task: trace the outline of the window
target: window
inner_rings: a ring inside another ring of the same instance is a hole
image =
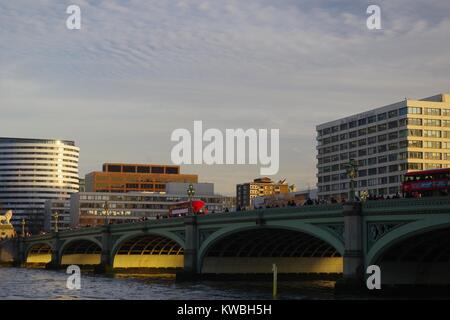
[[[408,114],[422,114],[422,108],[418,107],[408,107]]]
[[[377,115],[373,115],[373,116],[368,117],[368,122],[369,124],[372,123],[376,122],[377,117],[375,116]]]
[[[357,131],[353,131],[349,133],[349,138],[353,138],[357,137]]]
[[[348,144],[346,143],[342,144],[340,144],[340,150],[344,150],[348,149]]]
[[[367,144],[367,143],[366,139],[361,139],[359,140],[358,141],[358,146],[363,146]]]
[[[387,167],[385,166],[381,167],[379,167],[378,170],[378,174],[383,174],[387,173]]]
[[[445,160],[450,160],[450,153],[443,153],[442,155],[442,159]]]
[[[379,184],[382,185],[387,184],[388,180],[388,178],[386,177],[383,177],[379,178]],[[385,191],[380,192],[379,190],[380,194],[385,193]]]
[[[339,136],[337,135],[331,137],[331,142],[334,143],[339,141]]]
[[[358,186],[363,188],[367,186],[367,180],[362,180],[358,181]]]
[[[397,117],[398,115],[398,110],[393,110],[388,112],[388,117],[390,118]]]
[[[377,163],[377,158],[375,157],[371,158],[369,158],[367,162],[367,163],[369,166],[374,165],[378,164]]]
[[[446,142],[443,142],[442,144],[442,148],[445,149],[450,149],[450,143]]]
[[[437,119],[424,119],[423,121],[423,125],[426,126],[441,126],[441,121]]]
[[[381,124],[377,126],[378,130],[379,131],[383,131],[387,129],[387,124]]]
[[[108,172],[121,172],[121,166],[119,165],[108,165]]]
[[[154,166],[156,167],[151,167],[151,172],[154,173],[164,173],[164,167]]]
[[[367,129],[361,129],[359,130],[358,131],[358,135],[361,136],[366,135],[367,131]]]
[[[394,142],[395,143],[389,143],[388,146],[388,150],[390,151],[399,149],[398,148],[398,143]]]
[[[386,156],[381,156],[379,157],[378,158],[378,162],[379,164],[384,163],[386,163],[388,161],[388,157]]]
[[[358,176],[361,177],[367,176],[367,170],[359,170],[358,172]]]
[[[341,153],[340,155],[340,159],[343,160],[347,160],[348,158],[348,153]]]
[[[426,148],[440,149],[441,147],[441,143],[436,141],[424,141],[423,143],[423,147]]]
[[[407,119],[407,123],[408,125],[412,125],[421,126],[422,124],[422,119],[418,118],[409,118]]]
[[[350,122],[349,123],[349,128],[353,128],[357,126],[357,121],[355,120]]]
[[[377,115],[377,120],[380,121],[385,120],[387,118],[387,114],[386,113],[382,113]]]
[[[134,166],[123,166],[123,172],[128,173],[135,173],[136,171],[136,167]]]
[[[367,131],[368,134],[376,133],[377,131],[377,127],[375,126],[371,126],[373,127],[369,127]]]
[[[409,152],[408,155],[409,158],[414,159],[422,159],[423,157],[423,156],[422,152]]]
[[[361,126],[365,125],[367,122],[367,118],[362,118],[364,119],[359,119],[358,121],[358,125]]]
[[[422,141],[418,140],[409,140],[408,142],[408,146],[411,147],[418,148],[422,148]]]
[[[442,126],[446,127],[450,127],[450,120],[442,120]]]
[[[424,113],[426,115],[431,115],[440,116],[440,109],[438,108],[425,108]]]
[[[398,170],[398,165],[390,165],[389,168],[389,172],[397,172]]]
[[[148,166],[138,166],[137,168],[137,172],[140,173],[150,173],[150,167]]]
[[[423,167],[421,163],[408,163],[408,170],[423,170]]]
[[[389,183],[398,183],[399,181],[399,176],[390,176],[389,179]]]
[[[450,109],[442,109],[441,112],[442,112],[442,116],[450,116]]]
[[[347,123],[342,124],[340,126],[340,130],[342,131],[343,130],[347,130],[348,126]]]
[[[366,149],[360,149],[358,152],[358,156],[361,157],[366,156],[367,154],[367,153]]]
[[[357,147],[357,142],[356,141],[352,141],[350,142],[349,143],[349,149],[352,149]]]
[[[425,152],[425,159],[436,160],[441,160],[441,153],[433,152]]]
[[[371,147],[367,149],[367,151],[368,155],[372,155],[377,153],[377,148],[375,147]]]
[[[349,152],[349,158],[356,158],[357,152],[355,151],[351,151],[353,152]]]
[[[409,143],[405,140],[401,141],[399,143],[399,148],[406,148],[408,144]]]
[[[395,161],[398,159],[398,154],[396,153],[392,154],[390,154],[388,155],[388,159],[390,162]]]
[[[384,152],[388,151],[387,150],[387,145],[382,145],[378,146],[378,151],[379,153]]]
[[[348,139],[348,134],[346,133],[340,135],[340,140],[344,140]]]
[[[406,115],[408,110],[407,107],[402,107],[404,108],[401,108],[397,111],[399,111],[399,115],[401,116]]]
[[[377,173],[377,168],[372,168],[368,169],[368,174],[369,176],[374,175],[378,174]]]
[[[392,121],[388,123],[388,129],[390,129],[397,128],[398,126],[398,122],[396,121]]]
[[[408,135],[411,136],[417,136],[421,137],[422,135],[422,130],[416,129],[409,129],[408,131]]]
[[[369,145],[372,144],[376,143],[377,141],[377,137],[375,136],[371,137],[370,136],[367,140]]]
[[[441,136],[441,131],[433,130],[423,130],[423,136],[426,137],[440,138]]]
[[[425,164],[425,169],[437,169],[442,168],[442,165],[440,164],[434,164],[429,163]]]
[[[383,142],[387,140],[387,135],[385,134],[381,135],[379,135],[378,138],[378,142]]]
[[[332,133],[338,132],[339,130],[339,126],[333,126],[331,129]]]
[[[398,132],[390,132],[388,136],[389,140],[393,140],[398,139]]]
[[[368,186],[373,186],[377,185],[377,179],[375,178],[371,179],[369,179],[367,180],[368,184]]]

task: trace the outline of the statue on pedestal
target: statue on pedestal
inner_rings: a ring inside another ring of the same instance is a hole
[[[11,225],[11,223],[10,222],[13,214],[11,210],[8,210],[4,215],[0,215],[0,225]]]

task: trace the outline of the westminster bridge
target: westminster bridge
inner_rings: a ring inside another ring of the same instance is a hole
[[[367,267],[374,264],[380,266],[382,274],[382,282],[392,284],[450,284],[450,197],[440,198],[401,199],[355,203],[279,208],[146,221],[73,230],[4,241],[0,243],[0,260],[20,266],[44,263],[50,268],[59,268],[71,264],[96,266],[97,272],[112,272],[123,269],[173,268],[183,275],[221,274],[246,274],[271,273],[273,264],[277,264],[278,272],[284,274],[342,274],[344,279],[363,281]]]

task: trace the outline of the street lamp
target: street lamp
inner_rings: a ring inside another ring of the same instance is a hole
[[[187,192],[189,199],[189,214],[193,214],[192,202],[192,198],[195,194],[195,190],[193,185],[191,184],[190,183]]]
[[[348,164],[346,166],[346,171],[347,175],[350,180],[350,184],[349,201],[354,203],[355,199],[355,180],[357,176],[357,164],[355,159],[350,159]]]
[[[23,217],[21,222],[22,230],[22,237],[25,238],[25,225],[26,223],[24,218]]]
[[[58,212],[57,212],[53,215],[54,219],[54,225],[55,223],[54,228],[56,233],[58,233],[59,216]]]
[[[105,201],[104,204],[103,209],[104,207],[106,217],[105,220],[105,225],[108,225],[109,223],[109,206],[108,201]]]

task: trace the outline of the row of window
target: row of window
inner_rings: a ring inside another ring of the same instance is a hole
[[[386,188],[368,188],[363,190],[366,191],[371,195],[394,195],[398,193],[399,193],[400,189],[398,186],[397,186]],[[343,193],[333,194],[325,196],[319,196],[319,199],[324,199],[322,198],[328,199],[332,197],[336,199],[347,199],[348,195],[348,191]],[[319,192],[324,192],[321,190],[319,190]]]
[[[360,188],[372,187],[377,186],[391,184],[397,184],[402,179],[397,174],[393,176],[388,176],[384,177],[359,180],[357,182],[357,187]],[[344,182],[342,183],[330,184],[317,187],[319,192],[326,192],[337,191],[348,190],[350,186],[349,187],[349,182]]]
[[[393,110],[364,118],[357,120],[353,120],[349,122],[323,129],[318,131],[318,136],[326,135],[346,130],[360,126],[364,126],[368,124],[377,122],[396,117],[401,116],[408,114],[419,114],[435,116],[450,116],[450,109],[429,108],[413,107],[405,107],[397,110]]]

